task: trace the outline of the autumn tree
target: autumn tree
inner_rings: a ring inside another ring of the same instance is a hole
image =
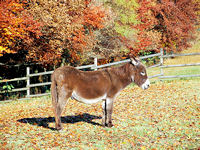
[[[52,0],[50,1],[46,0],[40,1],[41,0],[36,0],[31,3],[29,8],[29,12],[33,14],[35,18],[39,19],[40,21],[44,23],[44,27],[42,31],[43,35],[42,38],[42,42],[36,40],[34,45],[29,49],[29,55],[31,60],[47,63],[51,62],[55,63],[61,60],[61,57],[66,59],[65,61],[69,63],[77,63],[80,59],[83,52],[87,51],[91,51],[96,43],[96,36],[93,32],[97,30],[103,28],[105,19],[105,10],[100,6],[96,5],[89,0],[68,1],[64,1]]]
[[[95,48],[95,52],[97,52],[101,53],[103,57],[109,59],[109,57],[120,58],[125,55],[129,53],[130,49],[133,45],[133,43],[136,39],[137,29],[133,29],[132,26],[138,22],[137,17],[136,8],[139,6],[136,0],[128,0],[130,1],[124,0],[106,0],[108,1],[104,1],[104,7],[109,8],[109,16],[110,16],[109,20],[106,24],[106,26],[102,30],[98,31],[98,43]]]
[[[40,30],[41,24],[32,17],[24,8],[26,4],[17,0],[3,0],[5,1],[0,1],[0,56],[1,56],[5,53],[15,53],[21,50],[21,44],[19,43],[25,42],[29,44],[33,42],[31,35],[35,35],[33,36],[38,39],[41,34]]]
[[[153,11],[154,15],[157,20],[157,24],[154,26],[153,30],[157,31],[161,33],[161,41],[162,47],[166,47],[168,50],[179,51],[180,51],[190,46],[189,41],[195,38],[194,34],[196,30],[195,24],[197,23],[198,15],[197,17],[197,12],[199,9],[199,2],[192,0],[158,0],[154,2],[156,3],[156,5],[152,11]]]
[[[83,62],[83,60],[95,55],[101,55],[104,57],[119,57],[130,52],[136,55],[142,52],[155,50],[164,47],[169,50],[177,51],[189,47],[189,41],[194,38],[195,26],[197,24],[199,4],[197,0],[101,0],[97,1],[93,0],[78,0],[74,1],[64,0],[34,0],[30,1],[16,0],[5,0],[0,2],[0,17],[1,21],[0,28],[0,53],[6,52],[8,53],[12,52],[25,51],[27,60],[31,61],[57,64],[63,59],[65,63],[71,63],[73,64]]]
[[[195,38],[196,24],[198,23],[198,19],[199,3],[193,0],[141,0],[134,1],[134,0],[129,1],[125,0],[113,0],[109,1],[113,9],[113,10],[117,16],[115,20],[115,30],[121,35],[122,43],[126,46],[127,50],[136,55],[140,54],[146,51],[157,51],[160,47],[164,47],[167,51],[179,51],[184,49],[188,47],[190,40]]]
[[[140,23],[134,27],[138,29],[139,32],[137,37],[138,41],[136,44],[138,48],[149,50],[154,49],[158,49],[162,47],[169,51],[180,51],[190,46],[189,44],[190,40],[195,39],[194,34],[196,30],[195,24],[197,23],[197,12],[199,8],[198,3],[192,0],[139,0],[140,7],[138,9],[138,20],[140,20]]]
[[[160,45],[160,33],[157,32],[152,30],[157,23],[157,21],[153,15],[152,11],[154,8],[152,1],[146,0],[141,0],[143,1],[138,1],[139,5],[137,8],[137,20],[138,20],[137,24],[133,24],[132,28],[136,30],[137,30],[136,39],[134,42],[132,47],[130,47],[130,52],[134,54],[135,55],[141,54],[147,51],[149,51],[156,50]]]

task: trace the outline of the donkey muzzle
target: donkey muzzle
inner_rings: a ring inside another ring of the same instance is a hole
[[[150,84],[150,82],[148,78],[141,86],[142,89],[144,90],[149,88]]]

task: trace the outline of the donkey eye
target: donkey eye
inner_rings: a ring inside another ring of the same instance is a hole
[[[139,73],[143,76],[145,76],[145,72],[143,72]]]

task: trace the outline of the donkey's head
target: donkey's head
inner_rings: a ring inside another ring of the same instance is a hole
[[[139,61],[140,60],[134,57],[132,57],[130,58],[132,66],[131,67],[131,75],[132,81],[140,87],[145,90],[146,89],[150,86],[150,82],[148,78],[146,69],[144,65]]]

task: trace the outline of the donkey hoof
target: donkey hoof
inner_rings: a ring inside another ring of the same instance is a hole
[[[56,130],[60,131],[64,128],[62,126],[58,126],[57,125]]]
[[[106,123],[102,123],[102,126],[105,127],[108,125]]]
[[[106,124],[108,123],[102,125],[105,127],[112,127],[115,126],[111,123]]]
[[[112,127],[115,126],[111,123],[110,123],[106,126],[108,127]]]

